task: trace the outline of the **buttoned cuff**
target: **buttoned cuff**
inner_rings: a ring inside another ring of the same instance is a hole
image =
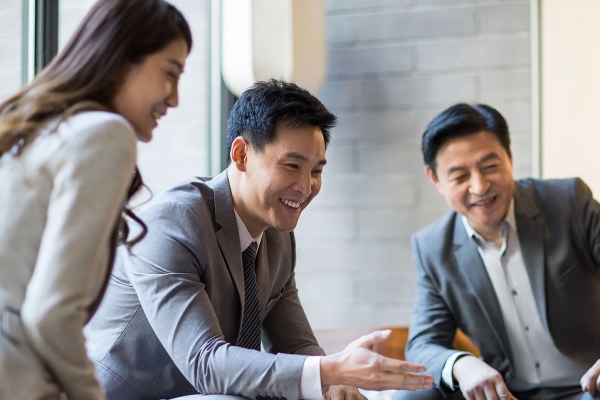
[[[446,385],[449,389],[453,391],[457,389],[454,384],[453,373],[453,368],[456,361],[459,357],[467,355],[472,355],[467,352],[461,352],[459,351],[452,354],[446,361],[442,370],[442,380]]]
[[[301,373],[301,384],[300,391],[301,399],[308,400],[323,400],[323,394],[321,385],[320,364],[321,356],[310,356],[305,359]]]

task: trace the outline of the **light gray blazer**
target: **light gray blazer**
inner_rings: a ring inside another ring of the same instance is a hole
[[[523,255],[538,310],[545,328],[550,334],[559,350],[573,359],[590,366],[600,357],[600,319],[597,314],[600,304],[600,204],[593,199],[591,191],[580,179],[548,180],[528,179],[516,182],[514,199],[517,229]],[[514,375],[511,351],[499,304],[484,265],[473,241],[468,237],[460,216],[453,212],[415,234],[412,242],[416,268],[416,285],[407,356],[410,361],[423,363],[434,376],[436,385],[442,389],[441,372],[446,359],[452,354],[452,341],[457,327],[461,328],[481,350],[482,359],[502,374],[509,387]]]
[[[235,394],[253,398],[261,396],[294,399],[299,399],[301,369],[306,357],[288,354],[324,354],[315,339],[299,300],[294,278],[295,246],[293,234],[269,229],[264,233],[257,256],[257,279],[261,312],[263,345],[265,350],[276,355],[235,347],[240,330],[244,300],[243,274],[239,236],[227,174],[223,172],[208,182],[197,178],[176,187],[157,197],[141,215],[150,232],[141,243],[134,247],[131,256],[123,247],[119,250],[112,277],[103,303],[86,329],[89,354],[96,364],[98,377],[109,399],[121,400],[170,398],[192,394]]]
[[[95,377],[93,365],[87,357],[82,330],[89,317],[90,308],[96,302],[109,275],[109,263],[114,245],[111,240],[131,179],[136,157],[136,136],[130,124],[120,116],[105,112],[81,112],[57,126],[50,125],[15,158],[7,152],[0,161],[0,399],[57,399],[61,390],[65,391],[70,399],[104,399],[103,394]]]

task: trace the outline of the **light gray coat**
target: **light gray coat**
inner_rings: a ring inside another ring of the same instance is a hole
[[[301,368],[306,357],[288,354],[324,354],[315,339],[299,300],[294,278],[295,246],[293,234],[269,229],[265,231],[257,255],[257,279],[261,313],[263,345],[266,351],[276,355],[236,347],[244,304],[244,289],[240,242],[227,173],[223,172],[211,180],[195,179],[174,188],[160,196],[141,215],[149,230],[148,236],[128,254],[124,248],[120,249],[104,302],[86,329],[89,352],[97,367],[97,373],[108,399],[122,400],[171,398],[191,394],[235,394],[250,397],[299,398]]]
[[[81,112],[57,125],[52,123],[16,157],[6,152],[0,160],[0,399],[58,399],[60,391],[65,391],[70,399],[104,399],[103,394],[95,378],[93,365],[87,357],[82,331],[91,310],[101,295],[104,284],[108,278],[110,259],[114,249],[113,235],[131,179],[136,157],[136,136],[130,124],[121,116],[105,112]]]

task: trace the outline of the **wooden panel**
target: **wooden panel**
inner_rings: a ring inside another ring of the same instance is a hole
[[[333,330],[318,330],[314,332],[320,345],[328,355],[341,351],[349,344],[360,337],[378,329],[390,329],[392,332],[387,341],[377,346],[376,350],[380,353],[388,357],[404,360],[404,355],[406,343],[408,339],[408,327],[402,326],[390,326],[392,327],[369,328],[348,328]],[[467,351],[479,356],[479,352],[477,348],[462,331],[458,330],[454,342],[454,348],[458,350]]]

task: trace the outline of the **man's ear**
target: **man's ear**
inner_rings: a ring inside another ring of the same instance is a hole
[[[435,172],[427,165],[425,167],[425,172],[428,178],[432,184],[436,187],[438,191],[440,191],[439,184],[439,180]]]
[[[237,136],[233,141],[231,147],[230,155],[231,161],[234,165],[239,171],[245,171],[246,167],[247,157],[248,152],[250,148],[250,145],[246,139],[241,136]]]

